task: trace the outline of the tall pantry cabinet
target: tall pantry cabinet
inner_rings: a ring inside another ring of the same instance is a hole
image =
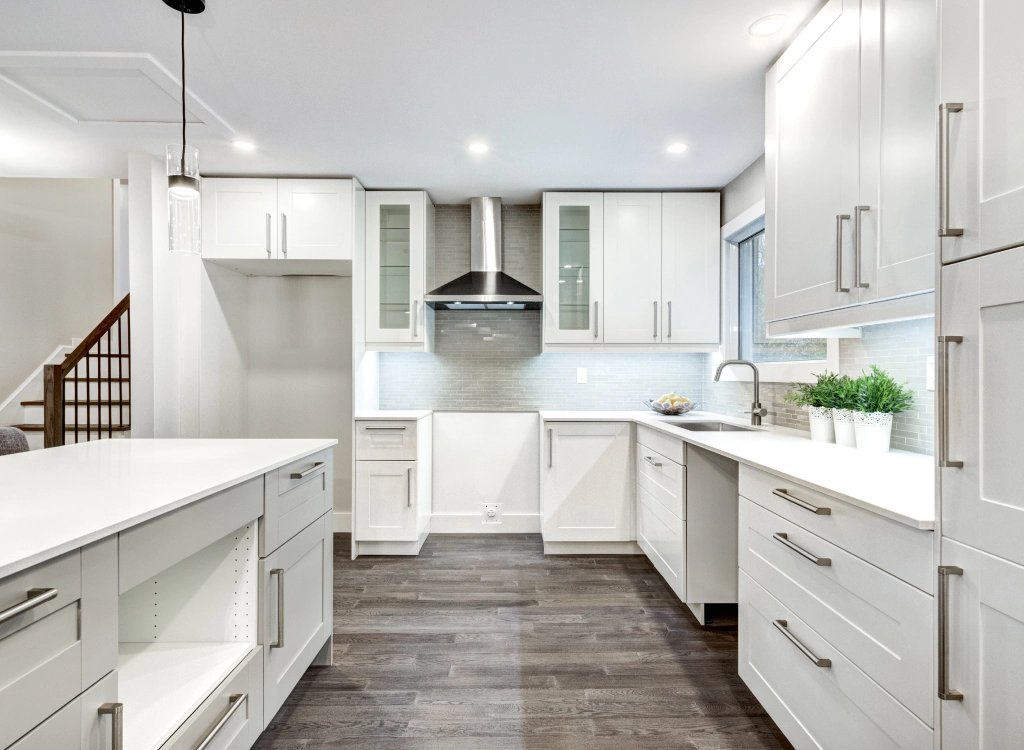
[[[1024,681],[1024,504],[1018,467],[1024,448],[1022,433],[1024,376],[1024,146],[1024,59],[1020,54],[1019,31],[1024,21],[1024,5],[1018,0],[940,0],[939,202],[937,227],[942,261],[937,359],[939,422],[935,445],[940,471],[939,665],[938,676],[943,748],[1019,747],[1024,726],[1019,704]]]

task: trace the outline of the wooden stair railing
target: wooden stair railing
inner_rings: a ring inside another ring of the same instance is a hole
[[[63,446],[67,435],[74,433],[74,443],[79,442],[80,431],[84,431],[84,441],[103,438],[105,431],[108,438],[130,429],[131,368],[130,363],[130,295],[126,295],[66,358],[62,364],[44,365],[44,448]],[[68,423],[67,407],[73,407],[73,425]],[[85,411],[84,424],[79,412],[83,406]],[[124,419],[126,405],[128,409],[128,420]],[[73,386],[72,393],[68,393],[66,386]],[[84,382],[84,398],[80,386]],[[125,383],[129,395],[125,399]],[[97,418],[93,423],[94,410]]]

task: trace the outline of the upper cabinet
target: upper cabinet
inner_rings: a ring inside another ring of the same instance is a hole
[[[662,256],[660,269],[661,301],[659,308],[661,317],[660,336],[663,344],[682,344],[718,350],[720,329],[720,256],[720,193],[663,193],[661,215]]]
[[[432,351],[433,311],[422,302],[431,276],[429,265],[433,255],[433,205],[424,191],[374,191],[366,194],[365,320],[367,348],[373,350]]]
[[[766,82],[766,245],[765,300],[770,333],[858,324],[931,311],[934,286],[934,142],[936,23],[934,2],[922,0],[829,0],[768,72]],[[922,294],[913,302],[898,299]]]
[[[278,181],[278,207],[280,226],[280,257],[288,259],[353,259],[353,180],[283,179]]]
[[[1024,244],[1024,133],[1019,126],[1024,116],[1024,59],[1020,54],[1019,30],[1024,22],[1024,3],[1012,0],[941,0],[939,151],[939,233],[944,263]]]
[[[602,306],[604,248],[603,243],[603,193],[545,193],[543,197],[543,240],[544,339],[545,343],[570,344],[599,344],[603,341]]]
[[[276,179],[204,178],[201,183],[202,189],[201,207],[203,219],[202,238],[202,257],[210,259],[275,259],[279,257],[278,227],[278,188]]]

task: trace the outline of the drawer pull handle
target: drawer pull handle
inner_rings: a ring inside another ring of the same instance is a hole
[[[407,479],[407,507],[412,507],[412,497],[411,493],[412,475],[412,467],[406,469]]]
[[[278,580],[277,591],[277,640],[271,643],[269,649],[281,648],[285,645],[284,632],[284,569],[280,568],[270,569],[270,575],[276,575]]]
[[[52,600],[58,596],[58,591],[54,588],[34,588],[28,590],[27,594],[28,598],[24,601],[0,612],[0,624],[4,623],[47,602]]]
[[[98,709],[98,715],[110,715],[112,724],[111,738],[111,750],[123,750],[123,703],[116,702],[114,703],[104,703]]]
[[[938,450],[938,465],[942,468],[963,468],[963,461],[949,460],[949,416],[950,412],[949,401],[949,344],[963,344],[963,336],[948,335],[938,337],[937,342],[939,346],[938,351],[940,359],[940,364],[938,370],[939,410],[939,434],[936,441]]]
[[[313,465],[301,472],[293,473],[289,474],[291,479],[299,479],[304,478],[317,470],[321,467],[324,466],[324,462],[315,462]]]
[[[241,705],[247,701],[248,694],[233,694],[229,696],[229,708],[225,714],[204,738],[200,744],[196,747],[196,750],[205,750],[211,743],[219,732],[224,727]]]
[[[662,463],[656,461],[651,457],[647,456],[643,456],[643,460],[652,466],[657,467],[662,467]]]
[[[939,640],[938,667],[938,697],[943,700],[963,701],[964,697],[962,693],[948,688],[948,653],[949,649],[948,618],[949,575],[955,575],[962,576],[964,572],[962,568],[955,566],[939,566],[938,613]]]
[[[403,431],[408,428],[405,426],[377,426],[369,425],[362,428],[365,430],[392,430]]]
[[[786,500],[795,505],[818,515],[831,515],[831,508],[816,506],[808,502],[793,495],[789,494],[788,490],[779,488],[780,489],[774,489],[772,494]]]
[[[830,659],[817,657],[794,636],[788,631],[788,620],[779,619],[774,621],[774,626],[816,666],[823,668],[830,668],[832,665]]]
[[[783,532],[773,534],[774,539],[804,558],[818,566],[826,567],[831,566],[831,558],[818,557],[805,550],[792,542],[788,538],[788,534]]]

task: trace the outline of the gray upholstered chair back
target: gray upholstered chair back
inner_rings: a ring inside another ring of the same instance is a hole
[[[24,433],[19,429],[12,427],[0,427],[0,456],[5,455],[30,451],[27,439]]]

